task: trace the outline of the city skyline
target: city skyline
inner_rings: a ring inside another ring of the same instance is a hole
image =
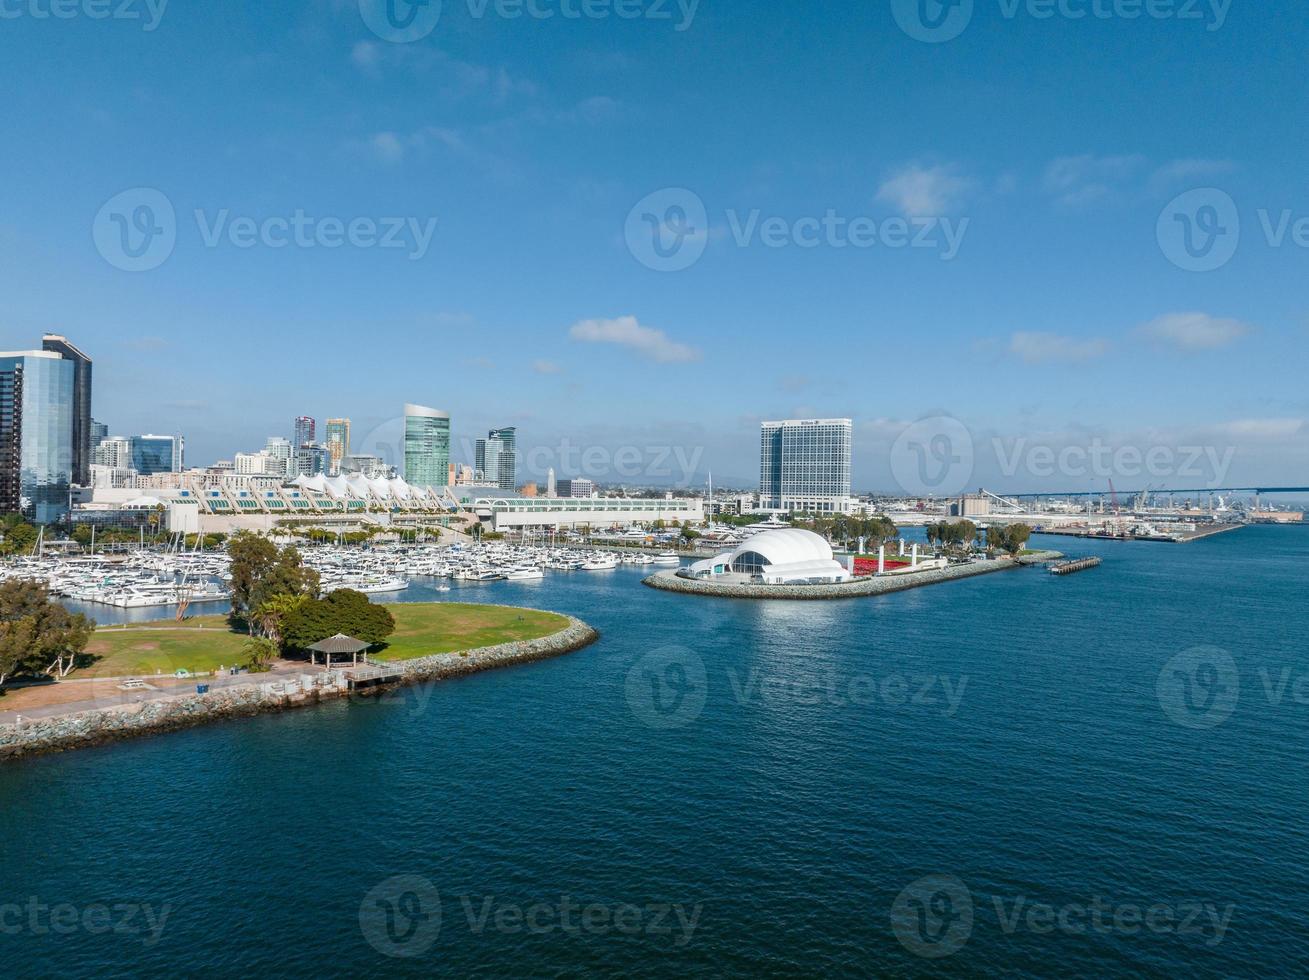
[[[173,7],[151,33],[113,22],[6,22],[13,48],[2,70],[17,91],[56,39],[69,62],[69,85],[15,99],[5,174],[12,189],[0,257],[11,276],[2,305],[8,348],[54,330],[96,354],[99,414],[118,431],[156,431],[160,415],[175,418],[196,459],[227,458],[334,390],[347,390],[357,435],[396,419],[402,397],[447,405],[464,435],[517,424],[539,444],[702,446],[715,471],[743,479],[756,469],[754,432],[765,417],[854,417],[854,486],[894,488],[887,457],[900,430],[926,416],[959,418],[993,462],[992,439],[1049,445],[1236,446],[1229,480],[1276,484],[1309,467],[1308,409],[1297,372],[1309,354],[1306,304],[1285,288],[1304,268],[1297,223],[1309,207],[1298,169],[1280,153],[1283,112],[1302,98],[1292,59],[1271,58],[1256,83],[1241,67],[1252,53],[1299,50],[1306,26],[1233,8],[1221,26],[1180,21],[1072,22],[978,11],[965,34],[941,47],[908,36],[884,4],[821,13],[768,2],[756,7],[776,57],[809,83],[779,102],[746,84],[756,53],[740,52],[731,17],[704,5],[684,32],[674,24],[474,19],[457,6],[423,42],[390,45],[368,29],[354,4],[231,10]],[[232,223],[293,218],[437,220],[426,249],[236,246]],[[137,187],[158,190],[176,213],[176,247],[160,267],[133,273],[111,265],[94,245],[95,217],[117,195]],[[1161,216],[1182,194],[1213,186],[1237,205],[1241,246],[1222,267],[1196,273],[1172,261],[1157,236]],[[681,271],[660,271],[634,254],[625,227],[677,199],[644,199],[682,187],[707,208],[703,256]],[[859,219],[948,218],[965,233],[953,259],[927,248],[837,246]],[[1223,128],[1197,128],[1173,109],[1200,91]],[[1037,89],[1007,87],[1004,74],[1018,58],[1050,82]],[[669,94],[657,84],[673,61],[705,84]],[[67,152],[89,127],[109,148],[103,160]],[[833,103],[849,79],[868,82],[877,99]],[[756,379],[749,393],[714,386],[727,368]],[[887,396],[864,373],[883,369],[906,380]],[[435,386],[429,357],[428,350],[448,351]],[[150,90],[137,84],[141,62],[157,72]],[[288,110],[305,121],[293,140],[284,128]],[[1115,95],[1103,100],[1085,78],[1101,78]],[[949,352],[953,369],[934,367],[932,352]],[[610,53],[616,30],[627,39],[621,59]],[[717,121],[739,112],[730,139]],[[662,396],[633,398],[634,381]]]

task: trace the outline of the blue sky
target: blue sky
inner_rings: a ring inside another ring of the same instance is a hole
[[[1156,16],[1128,17],[1132,2],[976,0],[958,38],[927,44],[900,27],[891,3],[699,2],[624,1],[641,17],[561,16],[581,3],[537,0],[554,18],[505,17],[503,4],[445,0],[435,29],[412,43],[393,43],[369,28],[357,2],[186,4],[128,3],[141,20],[91,17],[96,0],[79,0],[66,20],[43,16],[49,0],[6,0],[0,31],[4,151],[0,156],[0,347],[31,347],[45,329],[65,332],[96,357],[96,414],[116,432],[183,431],[193,464],[256,448],[299,414],[352,416],[361,439],[415,401],[451,411],[458,446],[494,425],[517,424],[537,463],[563,459],[562,444],[594,450],[589,472],[601,478],[617,450],[634,447],[643,462],[609,475],[666,481],[656,456],[679,449],[669,480],[748,482],[757,472],[758,420],[803,415],[854,417],[856,487],[894,489],[896,438],[922,419],[957,418],[970,435],[970,481],[1013,491],[1104,486],[1103,474],[1061,464],[1049,475],[1025,458],[1032,446],[1168,449],[1174,460],[1141,477],[1114,463],[1119,485],[1204,485],[1179,463],[1191,446],[1212,450],[1227,483],[1302,484],[1309,473],[1309,308],[1301,294],[1309,246],[1304,155],[1306,15],[1300,2],[1157,1]],[[132,272],[115,263],[107,202],[138,187],[159,193],[175,211],[175,242],[158,267]],[[1184,227],[1165,210],[1184,193],[1207,188],[1188,220],[1240,219],[1239,246],[1213,269],[1191,272],[1168,231]],[[339,248],[272,246],[297,213],[385,233],[399,219],[395,249],[364,237]],[[696,260],[676,272],[650,268],[634,206],[651,195],[664,248],[689,245]],[[844,230],[857,219],[877,245],[816,229],[829,213]],[[701,202],[689,240],[671,205]],[[918,248],[896,239],[897,220],[926,242]],[[947,259],[946,223],[958,237]]]

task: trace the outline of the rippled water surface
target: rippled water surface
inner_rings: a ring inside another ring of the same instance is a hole
[[[1060,580],[1033,568],[879,598],[825,603],[738,602],[652,592],[632,569],[471,586],[440,594],[416,586],[406,598],[522,604],[576,614],[603,631],[600,643],[563,659],[412,689],[375,701],[336,704],[0,766],[0,975],[533,975],[879,975],[1008,973],[1054,975],[1294,975],[1306,969],[1309,897],[1309,528],[1254,528],[1185,546],[1045,540],[1071,553],[1104,555],[1102,568]]]

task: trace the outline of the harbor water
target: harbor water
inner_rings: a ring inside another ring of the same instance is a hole
[[[1309,527],[1256,527],[1185,545],[1040,538],[1040,546],[1104,558],[1101,566],[1063,579],[1033,567],[875,598],[809,603],[722,600],[658,592],[639,584],[650,568],[548,574],[542,582],[416,583],[396,601],[481,601],[573,613],[603,633],[597,645],[556,660],[398,692],[0,765],[0,976],[563,976],[1150,975],[1301,975],[1308,966],[1309,836]],[[99,621],[158,618],[160,610],[126,611],[88,608]]]

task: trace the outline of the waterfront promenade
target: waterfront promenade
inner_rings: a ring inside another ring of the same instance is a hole
[[[819,600],[849,599],[887,594],[1054,561],[1064,556],[1058,551],[1041,551],[1016,558],[999,558],[919,572],[861,578],[842,583],[822,585],[760,585],[717,582],[711,579],[691,579],[682,577],[671,571],[656,573],[642,580],[644,585],[666,591],[721,598],[744,599]]]

